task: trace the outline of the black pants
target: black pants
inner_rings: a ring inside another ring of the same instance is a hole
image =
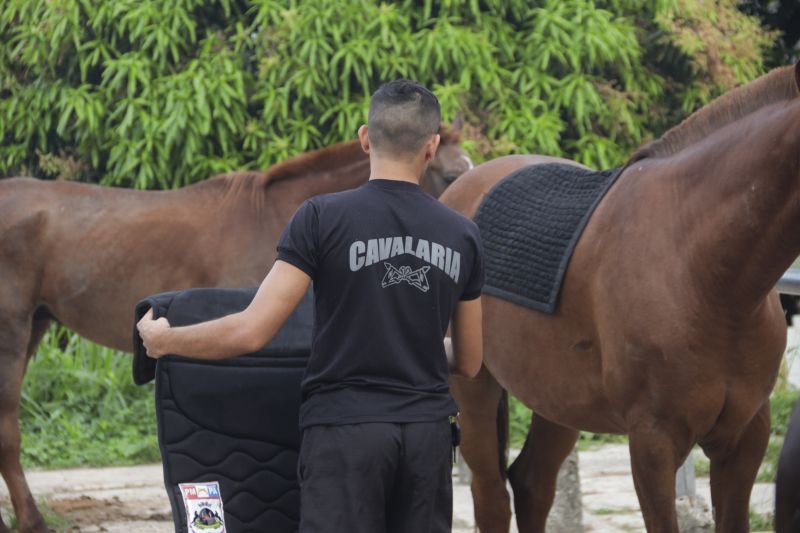
[[[449,420],[434,422],[408,423],[369,423],[332,426],[314,426],[304,430],[298,466],[301,494],[301,514],[300,533],[443,533],[452,531],[452,495],[451,464],[452,442]]]

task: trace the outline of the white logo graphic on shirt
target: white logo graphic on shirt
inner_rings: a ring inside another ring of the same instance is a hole
[[[383,262],[387,270],[384,276],[381,285],[383,289],[400,283],[404,281],[417,288],[423,292],[427,292],[430,288],[426,273],[430,270],[430,266],[424,266],[413,271],[410,266],[402,266],[398,268],[387,262]]]

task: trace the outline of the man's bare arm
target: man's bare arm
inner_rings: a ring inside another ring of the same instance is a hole
[[[482,365],[483,353],[482,330],[482,316],[481,297],[475,298],[477,299],[458,302],[453,316],[451,328],[451,346],[446,338],[445,343],[451,373],[473,378],[479,371]]]
[[[166,319],[152,320],[152,309],[147,313],[137,325],[148,355],[155,358],[168,354],[177,354],[202,359],[223,359],[256,351],[271,340],[305,295],[311,281],[306,273],[290,264],[279,260],[274,265],[262,283],[252,302],[245,310],[210,321],[184,327],[170,327]]]

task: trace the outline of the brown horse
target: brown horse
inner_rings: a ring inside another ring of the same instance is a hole
[[[22,178],[0,179],[0,468],[11,496],[21,532],[38,532],[48,530],[32,498],[19,462],[20,440],[18,414],[21,386],[27,362],[51,322],[56,321],[99,344],[126,351],[131,350],[131,327],[135,302],[148,294],[199,286],[251,286],[261,282],[275,256],[276,242],[286,222],[304,199],[319,194],[354,188],[369,179],[369,161],[357,142],[348,142],[299,156],[260,172],[243,172],[219,176],[176,191],[142,191]],[[423,189],[437,196],[460,174],[473,166],[458,145],[458,130],[443,133],[440,147],[422,182]],[[10,531],[0,520],[0,532]]]
[[[786,329],[774,284],[800,252],[800,64],[776,70],[724,95],[636,153],[597,208],[578,243],[567,270],[556,314],[547,315],[486,295],[484,301],[485,366],[475,380],[453,379],[453,391],[462,411],[464,457],[472,469],[476,519],[480,532],[508,532],[510,517],[504,472],[498,468],[497,408],[504,388],[536,412],[524,447],[508,471],[520,532],[543,532],[560,464],[572,449],[581,430],[628,435],[634,482],[648,532],[678,532],[675,503],[675,473],[697,442],[711,461],[711,493],[717,532],[748,532],[749,495],[768,440],[770,422],[768,397],[776,379],[786,340]],[[485,193],[503,177],[525,165],[541,163],[536,156],[511,156],[492,160],[465,174],[442,196],[442,201],[472,217]]]

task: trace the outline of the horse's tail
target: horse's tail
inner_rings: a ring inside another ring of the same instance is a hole
[[[503,480],[507,478],[508,447],[509,437],[509,410],[508,393],[504,388],[498,407],[496,420],[497,420],[498,451],[499,459],[499,468]]]

